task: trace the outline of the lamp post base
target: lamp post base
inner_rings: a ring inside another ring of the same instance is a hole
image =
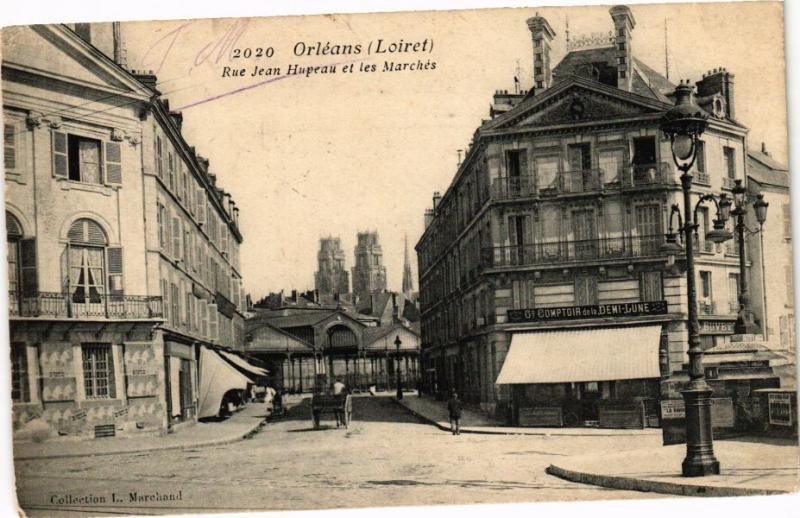
[[[684,477],[694,477],[720,474],[720,464],[714,455],[711,419],[711,405],[710,396],[713,392],[703,382],[702,385],[690,388],[682,392],[685,404],[685,408],[687,435],[687,453],[682,465],[682,473]]]

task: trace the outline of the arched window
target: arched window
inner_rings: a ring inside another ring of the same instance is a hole
[[[105,257],[106,247],[108,242],[105,233],[97,222],[83,218],[74,222],[68,231],[67,266],[68,277],[67,282],[71,302],[78,304],[86,304],[85,308],[76,307],[78,311],[85,310],[89,312],[99,311],[106,291]]]

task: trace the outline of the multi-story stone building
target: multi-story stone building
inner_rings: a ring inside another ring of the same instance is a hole
[[[564,58],[551,70],[551,42],[556,33],[545,19],[537,16],[527,21],[532,37],[534,85],[532,91],[515,94],[498,91],[489,119],[476,130],[470,148],[444,195],[434,194],[432,209],[426,212],[426,230],[417,244],[422,320],[423,358],[427,390],[458,390],[463,397],[489,411],[531,424],[597,422],[605,401],[645,401],[649,417],[657,417],[656,399],[661,395],[677,396],[675,381],[685,375],[687,340],[687,299],[685,273],[660,249],[670,224],[670,206],[681,201],[681,188],[669,145],[659,131],[659,119],[674,103],[674,84],[635,57],[632,35],[636,23],[630,8],[617,6],[610,9],[614,33],[595,47],[580,47],[587,42],[598,44],[597,38],[572,41]],[[718,68],[696,83],[697,103],[710,115],[694,170],[693,201],[707,193],[731,192],[735,180],[747,178],[747,129],[736,119],[733,73]],[[717,245],[703,239],[715,216],[713,205],[699,207],[697,270],[702,341],[706,348],[725,341],[734,331],[739,265],[736,242]]]
[[[366,300],[371,293],[385,291],[387,286],[386,269],[382,262],[383,257],[382,250],[378,237],[378,233],[368,231],[357,233],[357,243],[354,250],[355,262],[352,272],[353,293],[362,300]]]
[[[195,421],[202,380],[196,366],[201,344],[219,344],[240,348],[244,341],[238,253],[241,240],[231,199],[215,186],[206,166],[180,136],[180,114],[169,113],[166,101],[159,100],[153,77],[136,77],[121,66],[123,54],[118,24],[12,26],[3,31],[3,101],[12,386],[15,431],[34,420],[62,435],[105,436],[163,429],[180,421]]]
[[[320,295],[344,294],[349,292],[349,274],[345,267],[345,254],[341,247],[341,242],[339,237],[320,238],[320,249],[317,255],[318,265],[318,270],[315,274],[315,288]]]

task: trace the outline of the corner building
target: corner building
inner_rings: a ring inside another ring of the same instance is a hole
[[[180,135],[181,114],[170,112],[166,101],[160,98],[153,75],[131,73],[125,69],[119,23],[14,26],[3,31],[3,97],[6,204],[13,425],[15,434],[35,420],[55,437],[99,437],[145,434],[196,421],[201,400],[198,361],[203,344],[243,349],[244,303],[240,286],[238,212],[229,196],[217,186],[206,161],[197,156]]]
[[[673,104],[674,84],[635,57],[632,34],[636,24],[632,11],[623,5],[610,8],[613,33],[602,41],[588,37],[568,43],[568,53],[551,69],[550,46],[556,31],[539,15],[527,21],[532,39],[534,84],[531,91],[518,93],[496,92],[489,119],[477,129],[467,153],[445,194],[434,194],[432,209],[426,211],[426,229],[416,246],[419,261],[422,322],[422,354],[425,390],[442,394],[455,389],[467,401],[516,424],[624,426],[657,422],[659,398],[677,398],[681,380],[687,379],[687,295],[685,273],[661,251],[672,204],[681,203],[681,187],[668,142],[659,132],[658,121]],[[730,192],[736,179],[746,179],[747,129],[734,118],[734,75],[718,68],[696,82],[697,102],[710,116],[694,170],[693,205],[704,193]],[[713,204],[698,210],[700,228],[696,268],[703,345],[710,348],[729,339],[736,316],[739,259],[734,241],[719,246],[705,240],[703,231],[712,228]],[[644,408],[615,419],[615,408]]]

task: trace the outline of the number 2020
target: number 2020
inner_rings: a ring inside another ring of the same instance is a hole
[[[257,58],[264,57],[270,58],[274,56],[274,51],[273,47],[269,47],[263,48],[258,47],[253,49],[249,48],[239,49],[240,48],[233,49],[232,54],[232,58],[245,58],[245,59],[253,57]]]

